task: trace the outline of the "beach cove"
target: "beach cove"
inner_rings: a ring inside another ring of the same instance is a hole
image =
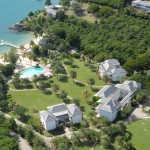
[[[32,34],[20,32],[9,30],[9,27],[13,25],[18,22],[19,22],[23,19],[29,15],[27,14],[31,11],[34,12],[38,10],[42,10],[43,9],[45,5],[44,4],[45,0],[1,0],[0,3],[0,41],[3,40],[19,46],[27,43],[34,38]],[[0,46],[0,54],[2,54],[9,51],[10,49],[10,47],[6,46]],[[58,4],[58,0],[52,0],[54,1],[50,1],[54,4]]]

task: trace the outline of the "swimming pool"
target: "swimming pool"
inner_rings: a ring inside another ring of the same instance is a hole
[[[21,72],[20,78],[30,78],[34,76],[35,75],[39,75],[45,72],[45,69],[41,67],[36,68],[38,67],[32,67],[30,68],[29,68]]]

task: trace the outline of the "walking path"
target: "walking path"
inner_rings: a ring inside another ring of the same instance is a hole
[[[84,82],[74,79],[74,81],[82,84],[87,86],[91,86],[90,85]],[[63,66],[65,69],[68,76],[70,76],[70,74],[67,67],[63,64]],[[105,87],[103,86],[98,86],[94,85],[91,87],[100,88]]]
[[[12,132],[9,134],[19,142],[20,149],[23,150],[32,150],[32,148],[25,139],[24,139],[19,135],[13,132]]]
[[[49,150],[51,147],[51,143],[52,139],[56,138],[54,137],[68,136],[66,137],[71,138],[72,133],[73,134],[71,131],[70,132],[68,128],[65,128],[65,133],[61,135],[59,135],[52,137],[47,137],[37,132],[38,131],[33,130],[34,134],[35,134],[41,138],[42,138],[46,145]],[[14,119],[17,125],[19,125],[23,127],[28,127],[28,125],[22,122],[15,118]],[[12,118],[13,117],[8,114],[4,113],[0,111],[0,113],[4,115],[4,117],[10,119],[8,118]],[[30,146],[25,144],[26,142],[22,140],[24,139],[21,139],[23,143],[19,143],[24,145],[21,146],[27,145],[26,146],[26,147]],[[25,150],[29,150],[27,149],[22,149]]]

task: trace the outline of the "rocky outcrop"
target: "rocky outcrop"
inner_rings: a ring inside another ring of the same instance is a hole
[[[9,29],[18,31],[19,32],[27,32],[32,30],[28,27],[25,27],[24,24],[21,23],[17,23],[15,24],[10,27],[9,28]]]

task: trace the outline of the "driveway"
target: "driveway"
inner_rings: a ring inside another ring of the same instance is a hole
[[[150,103],[146,103],[142,105],[140,105],[134,109],[134,110],[130,116],[124,121],[128,123],[129,123],[135,120],[139,119],[143,119],[150,118],[150,117],[145,111],[149,111],[147,110],[150,110]],[[143,112],[143,107],[144,105],[144,108],[145,112],[144,110]]]
[[[20,148],[20,150],[32,150],[32,148],[25,139],[24,139],[19,135],[13,132],[11,132],[10,135],[18,141]]]

